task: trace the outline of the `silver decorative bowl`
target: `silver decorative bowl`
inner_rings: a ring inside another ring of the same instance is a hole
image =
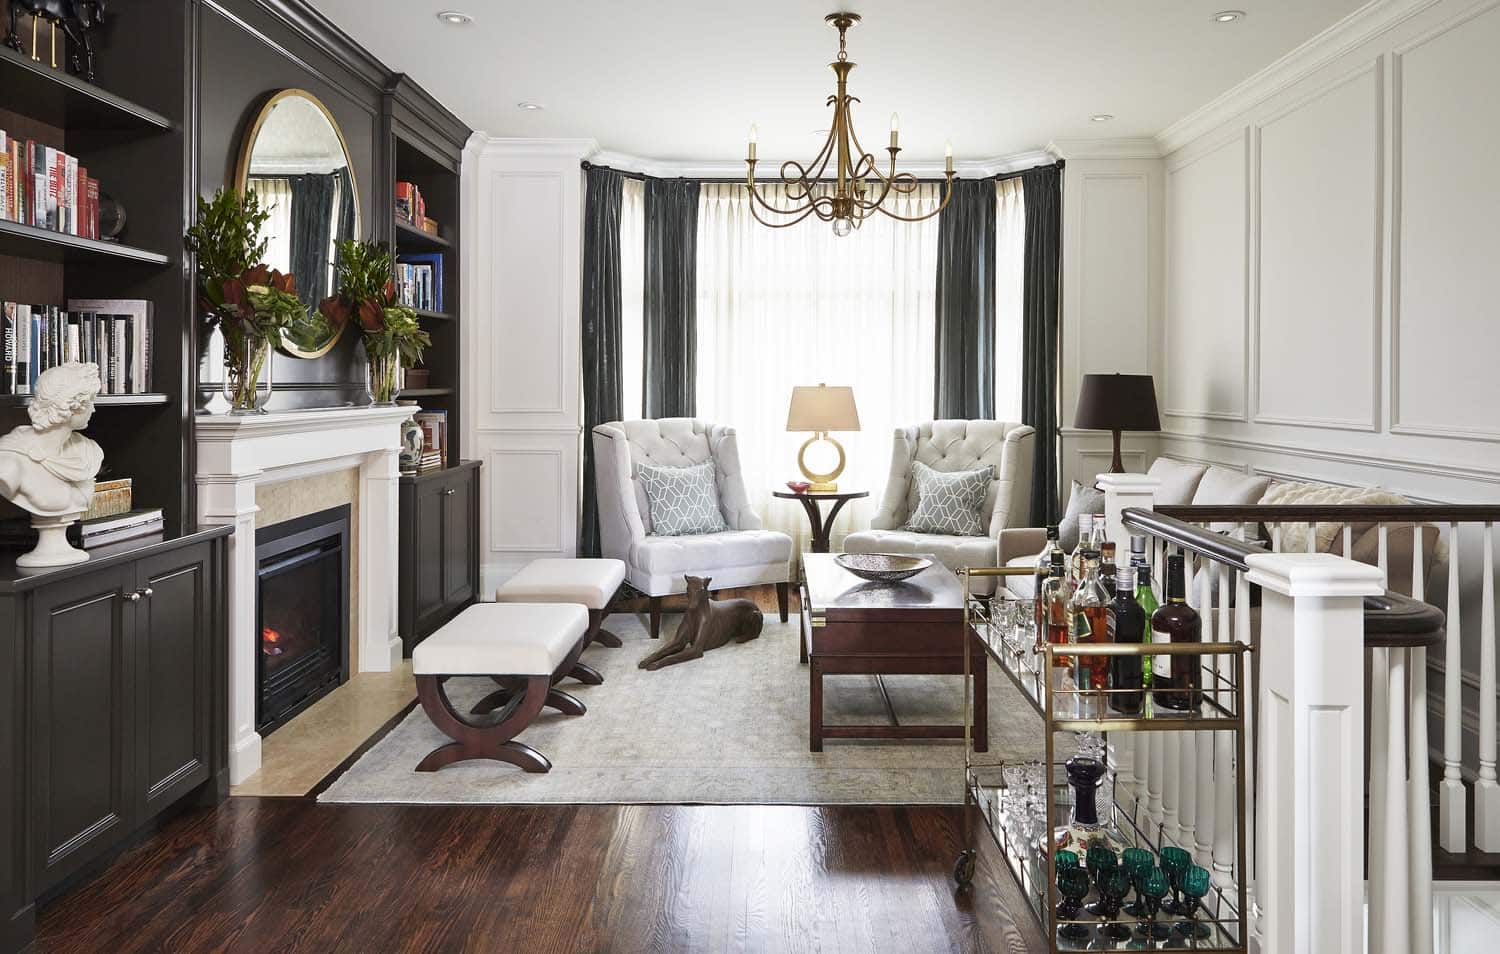
[[[835,556],[835,562],[851,573],[863,579],[879,582],[899,582],[916,575],[932,565],[932,561],[928,558],[907,555],[878,553],[862,554],[843,553]]]

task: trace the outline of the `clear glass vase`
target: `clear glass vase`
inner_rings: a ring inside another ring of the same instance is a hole
[[[368,363],[368,391],[372,406],[395,406],[396,398],[401,386],[401,364],[398,354],[376,355],[367,353]]]
[[[262,414],[272,392],[272,365],[273,349],[270,340],[246,336],[238,349],[226,341],[223,394],[230,406],[229,414]]]

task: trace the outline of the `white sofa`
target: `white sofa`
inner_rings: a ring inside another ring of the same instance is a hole
[[[782,621],[787,620],[789,572],[792,542],[787,534],[763,529],[760,517],[751,509],[744,484],[734,428],[686,418],[609,422],[594,427],[591,436],[594,448],[602,555],[625,562],[627,582],[651,598],[651,636],[659,636],[662,597],[686,592],[685,575],[711,577],[714,590],[762,584],[776,584]],[[688,536],[653,536],[646,494],[637,477],[639,465],[684,467],[714,461],[720,509],[728,531]]]
[[[1000,532],[1016,521],[1029,521],[1035,431],[1028,425],[987,420],[938,420],[895,430],[890,472],[882,501],[869,530],[850,534],[844,541],[844,551],[852,553],[930,553],[949,568],[996,565]],[[966,537],[902,531],[917,503],[917,489],[911,467],[917,460],[942,473],[992,467],[993,477],[982,514],[987,530],[986,536]],[[978,592],[992,592],[993,585]]]

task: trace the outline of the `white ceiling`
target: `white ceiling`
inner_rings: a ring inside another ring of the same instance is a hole
[[[595,138],[603,148],[656,159],[742,159],[749,124],[759,123],[761,156],[807,155],[822,139],[813,132],[826,127],[837,34],[821,20],[837,0],[445,0],[313,0],[318,8],[395,70],[407,72],[474,128],[502,137]],[[847,4],[866,19],[849,33],[856,127],[868,149],[885,145],[890,112],[900,112],[905,158],[937,159],[947,138],[960,158],[977,159],[1037,149],[1054,139],[1152,136],[1362,5],[1360,0],[853,0]],[[445,8],[469,13],[474,22],[457,28],[434,16]],[[1219,25],[1210,16],[1227,6],[1249,13],[1241,22]],[[519,101],[542,103],[542,111],[521,111]],[[1090,122],[1099,113],[1114,114],[1110,123]]]

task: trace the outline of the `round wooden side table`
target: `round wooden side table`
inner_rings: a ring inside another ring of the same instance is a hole
[[[834,520],[848,501],[869,497],[868,491],[827,493],[804,492],[800,493],[778,490],[773,492],[774,497],[801,501],[809,519],[812,536],[812,553],[827,553],[830,549],[830,536]],[[832,502],[832,506],[825,518],[822,513],[821,502]]]

